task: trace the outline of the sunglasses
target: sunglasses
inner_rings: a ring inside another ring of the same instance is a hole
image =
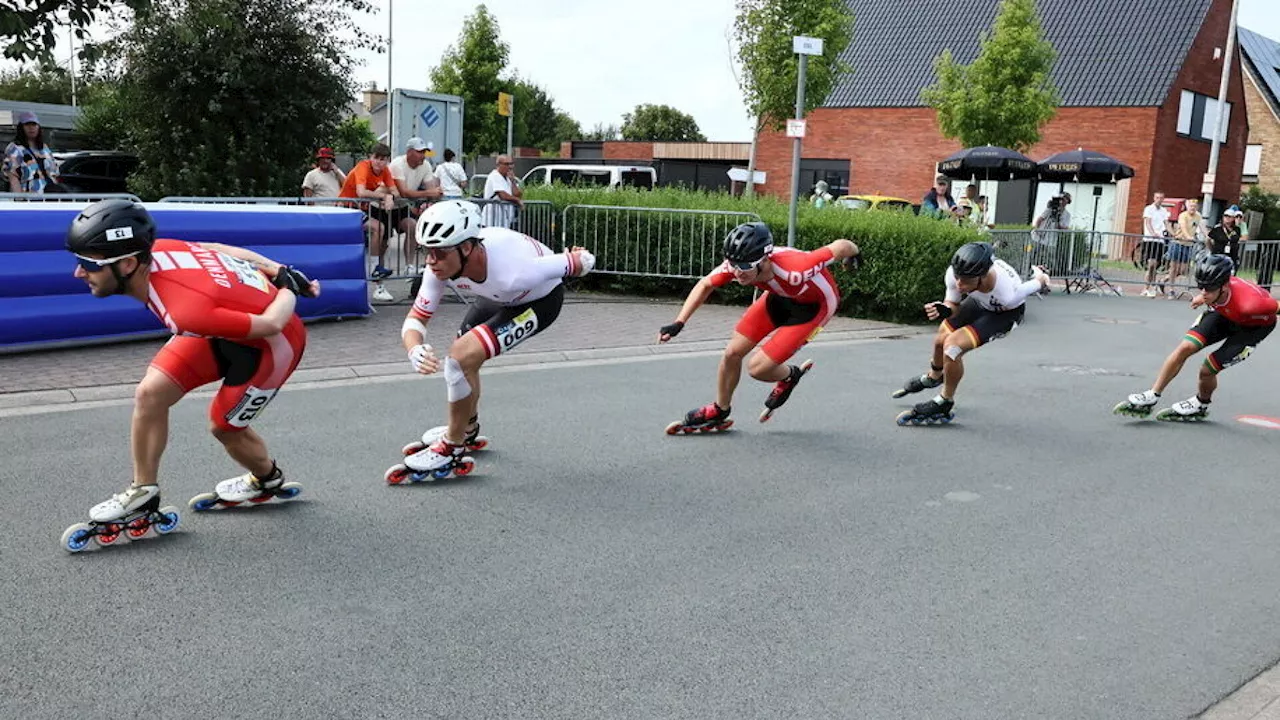
[[[731,267],[740,271],[749,271],[758,268],[761,264],[768,256],[767,255],[755,261],[736,262],[730,261]]]
[[[112,264],[123,259],[139,255],[142,251],[137,251],[127,254],[109,258],[101,259],[90,258],[76,254],[73,254],[81,268],[88,272],[97,272],[105,269]]]

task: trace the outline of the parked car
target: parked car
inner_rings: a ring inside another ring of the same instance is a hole
[[[86,150],[67,153],[56,153],[54,156],[59,166],[60,182],[66,186],[69,191],[79,193],[127,193],[127,177],[138,167],[139,161],[135,155],[126,152],[112,151]]]
[[[576,165],[563,165],[553,164],[537,166],[525,174],[521,181],[525,185],[549,184],[582,185],[604,187],[612,189],[625,186],[652,189],[657,183],[657,170],[646,166]]]
[[[837,200],[837,204],[842,207],[853,210],[912,210],[914,205],[910,200],[890,196],[868,195],[844,195]]]

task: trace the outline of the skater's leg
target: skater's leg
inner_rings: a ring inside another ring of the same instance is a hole
[[[723,409],[731,408],[733,395],[740,380],[743,360],[756,344],[756,342],[735,331],[726,347],[722,356],[718,371],[717,391],[716,404]]]
[[[787,365],[776,362],[762,349],[753,353],[748,361],[748,374],[754,379],[766,382],[777,382],[787,379],[790,375],[790,370]]]
[[[1187,359],[1197,353],[1201,348],[1190,341],[1184,339],[1170,354],[1163,363],[1152,389],[1156,394],[1161,394],[1171,381],[1179,374]]]
[[[476,413],[479,387],[479,369],[487,358],[485,347],[475,332],[467,332],[452,343],[445,364],[445,376],[449,404],[448,417],[448,428],[445,438],[450,444],[460,444],[464,441],[470,420]]]
[[[211,428],[212,433],[232,459],[259,479],[269,477],[274,467],[274,463],[269,453],[265,442],[258,433],[251,428],[237,429],[226,429],[215,424]]]
[[[1218,384],[1217,374],[1206,364],[1202,364],[1199,372],[1198,379],[1197,397],[1204,403],[1209,403],[1212,399],[1212,395],[1216,391]]]
[[[162,371],[153,366],[149,368],[135,391],[135,403],[131,425],[131,445],[134,468],[134,485],[157,485],[160,460],[166,447],[169,428],[169,411],[187,392]]]
[[[945,339],[943,345],[943,389],[941,395],[948,400],[954,400],[958,386],[964,375],[963,354],[976,348],[980,343],[977,335],[970,327],[964,327],[948,335]]]
[[[944,349],[946,338],[950,336],[953,332],[950,327],[944,322],[939,327],[938,331],[935,335],[931,360],[928,376],[936,380],[942,378],[944,365]]]

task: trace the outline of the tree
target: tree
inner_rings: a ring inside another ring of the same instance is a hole
[[[780,130],[794,113],[799,60],[793,50],[792,36],[820,37],[824,41],[823,55],[809,57],[805,74],[805,113],[825,102],[839,75],[850,70],[840,58],[852,38],[854,20],[843,0],[738,0],[734,31],[742,72],[739,81],[750,116],[757,118],[757,132],[762,129]]]
[[[506,147],[506,119],[497,114],[497,96],[508,85],[499,78],[509,59],[509,48],[501,39],[497,21],[482,3],[465,21],[456,46],[450,45],[446,50],[440,64],[430,71],[430,81],[434,92],[458,95],[464,99],[463,148],[471,154],[485,154],[504,151]]]
[[[621,131],[616,125],[610,124],[598,123],[589,131],[582,133],[581,139],[589,141],[604,141],[617,140],[621,138]]]
[[[1052,44],[1045,39],[1033,0],[1001,0],[1000,8],[991,32],[983,34],[977,58],[968,66],[958,64],[948,49],[933,62],[939,81],[922,92],[922,100],[937,110],[939,124],[944,135],[958,140],[967,147],[992,145],[1025,151],[1040,140],[1040,128],[1054,116],[1059,102],[1059,94],[1050,77],[1056,54]]]
[[[334,131],[332,138],[326,145],[338,153],[355,155],[359,159],[363,159],[377,141],[377,137],[372,130],[369,118],[352,115],[348,115],[341,122]]]
[[[70,104],[72,86],[70,74],[61,67],[47,65],[12,69],[0,71],[0,98],[13,101],[59,104]]]
[[[514,94],[513,144],[524,147],[532,147],[544,150],[557,149],[560,141],[557,135],[557,118],[558,112],[551,96],[541,87],[531,82],[516,77],[509,81],[507,92]]]
[[[116,46],[120,71],[116,103],[127,145],[135,149],[143,162],[131,187],[140,195],[292,195],[317,146],[333,137],[355,90],[349,47],[377,42],[357,29],[346,12],[369,8],[365,0],[341,0],[323,5],[301,0],[172,0],[140,14]]]
[[[118,15],[122,7],[137,12],[144,11],[151,6],[153,0],[11,0],[0,4],[0,37],[5,40],[4,58],[22,61],[35,59],[45,63],[51,63],[57,28],[67,25],[72,27],[78,40],[85,40],[88,26],[104,16]],[[81,56],[92,56],[92,47],[87,47],[81,51]]]
[[[706,138],[702,135],[694,118],[672,107],[665,105],[638,104],[633,113],[624,113],[621,130],[622,138],[629,141],[689,142],[703,142]]]
[[[555,136],[557,140],[556,150],[558,150],[560,143],[577,139],[582,138],[584,133],[579,123],[573,118],[565,112],[557,112],[556,119],[556,129]]]

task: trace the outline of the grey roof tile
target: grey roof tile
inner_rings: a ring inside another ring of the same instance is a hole
[[[1038,5],[1045,34],[1059,54],[1052,73],[1064,106],[1154,106],[1162,104],[1213,0],[1040,0]],[[1000,0],[845,0],[854,17],[854,37],[842,57],[854,70],[840,79],[824,104],[828,107],[921,107],[920,90],[936,81],[932,60],[948,47],[959,62],[969,63],[978,55],[980,35],[992,26]]]

